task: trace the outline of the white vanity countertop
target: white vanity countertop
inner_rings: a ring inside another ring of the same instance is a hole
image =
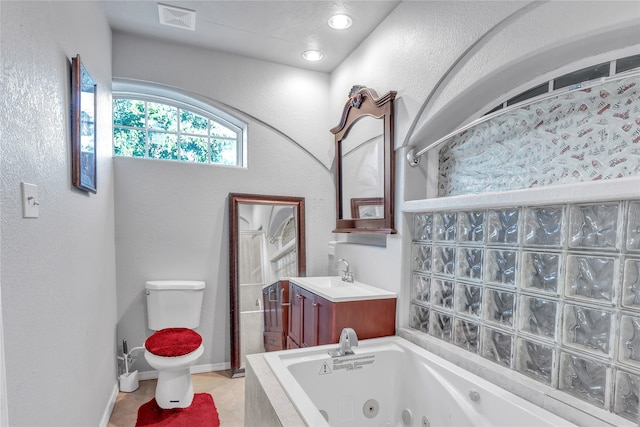
[[[355,281],[351,283],[343,281],[337,276],[327,276],[325,277],[290,277],[289,280],[299,286],[332,302],[341,302],[380,299],[397,298],[397,294],[383,289],[378,288]]]

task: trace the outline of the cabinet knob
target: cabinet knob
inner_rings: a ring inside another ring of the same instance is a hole
[[[296,298],[301,299],[302,299],[302,295],[298,294],[296,294]]]
[[[316,307],[320,304],[317,303],[314,303],[313,302],[312,307]]]

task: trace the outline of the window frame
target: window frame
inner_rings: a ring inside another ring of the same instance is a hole
[[[115,125],[112,120],[113,129],[118,128],[139,130],[145,132],[145,156],[119,156],[145,159],[173,161],[190,164],[204,164],[222,167],[247,168],[247,124],[235,116],[218,107],[210,100],[194,96],[175,89],[148,83],[133,82],[125,80],[114,80],[112,91],[112,113],[113,111],[113,102],[120,99],[158,103],[181,110],[185,110],[204,117],[212,122],[217,123],[236,132],[236,138],[229,138],[221,137],[220,139],[236,140],[236,164],[230,164],[216,163],[211,161],[210,152],[206,162],[196,162],[180,159],[180,144],[178,144],[177,159],[161,159],[149,156],[149,132],[157,131],[148,126],[147,112],[145,110],[145,125],[141,128]],[[206,135],[196,135],[181,132],[178,124],[178,129],[174,131],[160,131],[168,134],[205,137],[211,141],[217,137],[211,135],[210,128]],[[112,148],[114,142],[112,133]]]

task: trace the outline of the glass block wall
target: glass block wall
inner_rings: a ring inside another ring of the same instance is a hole
[[[584,400],[596,406],[635,421],[638,415],[640,378],[640,200],[629,201],[528,207],[520,206],[496,209],[415,213],[413,219],[410,327],[431,335]]]
[[[438,197],[510,190],[640,175],[640,76],[636,75],[614,80],[589,88],[567,92],[501,114],[455,136],[439,150]]]
[[[293,249],[275,261],[275,274],[278,279],[283,278],[294,277],[299,275],[297,262],[297,252],[294,247]]]

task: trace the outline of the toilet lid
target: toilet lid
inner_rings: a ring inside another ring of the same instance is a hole
[[[202,343],[202,337],[196,332],[187,328],[166,328],[156,332],[147,339],[144,345],[147,350],[153,354],[164,357],[176,357],[188,354],[196,350]]]

